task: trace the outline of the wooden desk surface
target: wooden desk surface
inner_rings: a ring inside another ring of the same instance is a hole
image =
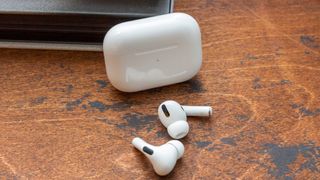
[[[183,141],[186,149],[184,157],[177,164],[176,169],[167,177],[174,179],[271,179],[320,179],[320,10],[320,1],[316,0],[303,1],[299,0],[291,1],[276,0],[270,1],[177,0],[175,9],[192,15],[198,20],[202,30],[203,40],[203,66],[198,76],[188,82],[138,93],[126,94],[118,91],[112,87],[106,76],[104,62],[102,53],[31,50],[0,50],[0,84],[1,88],[0,107],[0,178],[21,179],[147,179],[156,177],[149,162],[129,144],[135,136],[140,136],[152,144],[159,145],[170,139],[157,117],[157,107],[164,100],[173,99],[185,104],[197,105],[210,104],[214,109],[214,116],[210,119],[188,118],[192,130]]]

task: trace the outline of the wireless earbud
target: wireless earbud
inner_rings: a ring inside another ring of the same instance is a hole
[[[155,171],[158,175],[164,176],[170,173],[173,169],[175,167],[176,161],[182,157],[184,152],[184,146],[180,141],[176,140],[172,140],[160,146],[154,146],[147,143],[143,140],[137,137],[132,140],[132,144],[147,157],[150,161]]]
[[[174,101],[171,100],[163,102],[158,109],[158,113],[161,123],[166,127],[168,132],[171,137],[175,139],[179,139],[184,137],[188,134],[189,130],[189,126],[187,122],[187,116],[197,116],[208,117],[212,115],[212,108],[208,106],[182,106],[178,103]]]

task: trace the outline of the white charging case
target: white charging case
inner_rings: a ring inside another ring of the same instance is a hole
[[[197,74],[200,69],[202,62],[202,58],[201,35],[199,26],[195,19],[189,15],[182,13],[174,13],[127,22],[119,24],[110,29],[106,35],[104,40],[103,47],[107,72],[108,77],[112,85],[121,91],[128,92],[134,92],[181,82],[188,80]]]

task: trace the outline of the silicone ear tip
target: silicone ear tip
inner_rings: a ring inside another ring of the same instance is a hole
[[[173,138],[176,139],[180,139],[184,137],[188,134],[189,130],[189,126],[187,122],[185,121],[178,121],[174,123],[169,126],[168,126],[167,130],[169,135]]]
[[[176,148],[178,155],[178,159],[179,159],[183,156],[184,152],[184,146],[180,141],[176,140],[172,140],[168,142],[168,143],[172,145]]]

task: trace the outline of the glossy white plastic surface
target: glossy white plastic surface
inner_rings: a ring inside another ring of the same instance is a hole
[[[189,126],[187,122],[187,117],[185,112],[182,108],[180,104],[174,101],[170,100],[169,100],[160,104],[158,111],[159,118],[161,122],[167,129],[168,133],[172,138],[176,139],[180,139],[184,137],[188,134],[189,130]],[[167,113],[164,112],[167,111]]]
[[[212,107],[208,106],[187,106],[183,105],[182,107],[185,112],[187,116],[193,116],[204,117],[208,117],[212,116]]]
[[[202,62],[201,33],[198,24],[194,18],[184,13],[174,13],[122,23],[115,26],[106,34],[104,41],[103,48],[107,72],[108,77],[113,86],[122,91],[127,92],[134,92],[167,85],[182,82],[190,79],[197,74],[200,69]]]
[[[180,139],[184,137],[188,134],[190,128],[187,121],[187,116],[191,116],[210,117],[212,114],[212,108],[209,106],[182,106],[178,103],[172,100],[168,100],[164,102],[159,105],[158,110],[158,115],[161,122],[167,129],[168,133],[172,138],[176,139]]]
[[[181,142],[176,140],[172,140],[163,145],[159,146],[154,146],[147,143],[143,140],[137,137],[132,140],[132,144],[148,158],[152,165],[154,169],[154,170],[158,175],[163,176],[168,175],[174,168],[177,160],[181,158],[183,156],[184,152],[184,146]],[[143,149],[144,147],[148,147],[147,148],[152,150],[152,154],[150,154],[146,153]]]

